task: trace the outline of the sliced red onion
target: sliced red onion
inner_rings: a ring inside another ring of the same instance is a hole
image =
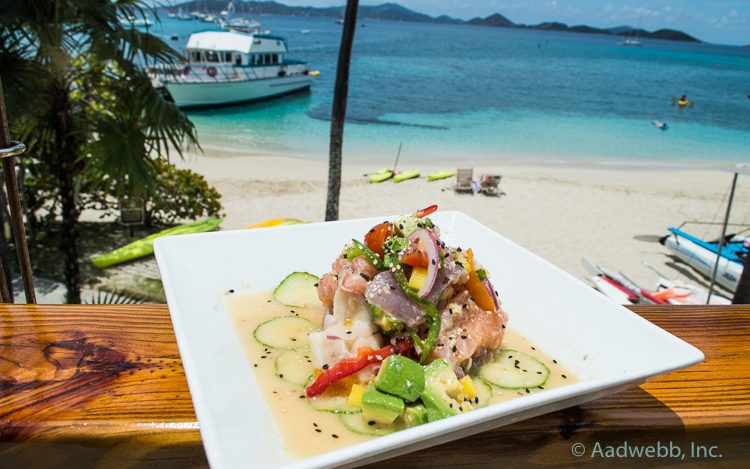
[[[427,257],[427,278],[424,284],[417,294],[421,297],[426,297],[433,287],[440,267],[440,263],[439,252],[434,238],[428,230],[424,229],[419,229],[410,234],[408,238],[410,243],[415,243],[423,248]]]
[[[326,338],[330,340],[341,340],[341,338],[337,336],[331,335],[327,335]]]
[[[495,310],[498,311],[500,310],[500,304],[496,294],[494,288],[489,279],[490,278],[485,278],[482,282],[489,294],[492,299],[495,306]]]

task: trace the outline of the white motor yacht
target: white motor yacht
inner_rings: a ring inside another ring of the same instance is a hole
[[[155,85],[164,87],[176,104],[182,108],[218,106],[266,99],[310,88],[313,78],[319,73],[310,70],[306,61],[286,59],[287,45],[283,37],[261,34],[249,34],[233,31],[207,31],[191,34],[185,50],[189,62],[180,69],[169,69],[151,70]]]

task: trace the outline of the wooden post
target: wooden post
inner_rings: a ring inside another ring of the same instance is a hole
[[[23,282],[25,296],[27,303],[32,304],[36,303],[36,299],[28,247],[26,237],[20,198],[16,176],[15,164],[13,160],[14,155],[22,153],[25,148],[22,144],[15,142],[18,151],[12,150],[7,154],[3,155],[2,162],[10,211],[11,221],[17,254]],[[11,145],[5,108],[2,86],[0,81],[0,150],[10,149]],[[3,297],[6,292],[2,291]]]
[[[341,181],[343,136],[346,113],[351,52],[357,23],[358,0],[347,0],[338,59],[337,69],[332,110],[329,157],[329,169],[327,189],[327,196],[325,221],[338,220],[339,210],[339,201]]]

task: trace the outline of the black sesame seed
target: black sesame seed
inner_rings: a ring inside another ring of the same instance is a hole
[[[506,329],[506,325],[504,323],[502,326],[502,329]]]
[[[463,409],[460,405],[459,407],[459,411],[463,412]]]
[[[346,334],[352,334],[352,331],[346,331]]]
[[[455,345],[452,347],[452,351],[455,353],[457,351],[457,347]]]
[[[371,426],[375,425],[377,423],[374,421],[368,421],[368,425]]]
[[[458,247],[456,248],[457,252],[462,252],[462,248],[460,247]]]
[[[254,367],[257,367],[258,365],[259,364],[254,364]]]
[[[300,395],[299,398],[301,399],[305,399],[305,396],[304,395]]]
[[[340,437],[336,434],[332,434],[331,436],[334,438],[338,439]]]
[[[567,379],[567,376],[564,374],[560,375],[563,377],[561,378]]]
[[[541,371],[537,371],[536,373],[541,375],[543,373]]]
[[[317,428],[314,430],[319,433],[323,432],[322,431],[321,429]]]
[[[295,338],[290,338],[291,341],[296,342],[297,339]]]
[[[228,290],[229,293],[233,293],[236,291],[233,289]]]
[[[267,300],[267,302],[271,302],[273,300],[268,299],[270,300]]]
[[[368,275],[362,272],[361,271],[360,276],[367,281],[370,281],[371,279]]]
[[[540,389],[544,389],[545,388],[541,385],[537,387]]]
[[[282,378],[283,378],[283,374],[279,374],[279,377]]]
[[[530,391],[527,387],[525,390],[526,393],[530,393]]]
[[[557,364],[557,362],[554,358],[553,361],[553,363]]]
[[[449,406],[451,408],[453,408],[453,403],[450,403]]]
[[[433,264],[431,265],[436,265],[436,262],[433,258],[431,262]]]
[[[533,350],[536,350],[535,347],[531,346],[532,351]]]
[[[474,399],[474,403],[477,404],[478,404],[479,400],[478,397],[475,397]]]
[[[464,339],[464,340],[468,338],[466,337],[468,336],[464,335],[459,336],[462,338],[460,339]]]
[[[317,428],[318,427],[317,423],[313,422],[313,426]]]
[[[329,367],[329,365],[328,364],[324,364],[322,367],[323,370],[327,370]]]
[[[314,286],[317,287],[319,286],[319,283],[315,283]]]

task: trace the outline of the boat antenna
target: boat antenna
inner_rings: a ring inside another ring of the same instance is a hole
[[[400,142],[399,147],[397,153],[396,159],[394,164],[393,169],[394,174],[396,173],[396,169],[400,156],[400,155],[402,148],[403,142]]]
[[[716,260],[712,269],[711,280],[706,302],[707,305],[710,304],[711,297],[713,293],[719,263],[721,258],[721,254],[725,243],[726,232],[734,196],[738,174],[739,173],[735,172],[733,178],[728,202],[723,224],[722,233],[721,237],[719,240],[718,250]]]

